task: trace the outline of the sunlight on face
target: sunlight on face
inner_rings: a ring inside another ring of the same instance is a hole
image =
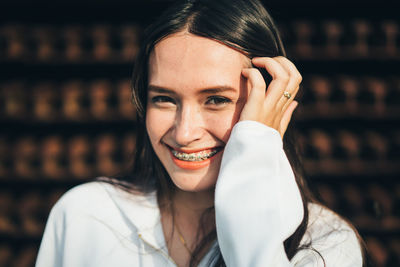
[[[248,92],[245,78],[241,74],[242,69],[250,66],[250,60],[239,52],[219,42],[185,32],[181,32],[169,36],[158,43],[153,50],[149,60],[149,81],[146,126],[150,140],[155,152],[166,169],[176,186],[182,190],[197,192],[212,189],[215,185],[219,170],[224,146],[227,142],[232,128],[238,120],[242,109],[247,99]]]

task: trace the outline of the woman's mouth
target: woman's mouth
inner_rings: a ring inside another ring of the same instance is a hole
[[[178,151],[170,147],[168,147],[170,151],[173,162],[179,167],[185,169],[193,170],[202,168],[208,166],[215,157],[224,147],[218,147],[210,148],[199,151],[188,153],[182,151]]]
[[[218,153],[221,149],[222,148],[216,148],[212,149],[209,149],[194,153],[189,153],[179,152],[175,150],[171,149],[171,151],[174,157],[180,160],[193,162],[196,161],[202,161],[212,157],[213,156]]]

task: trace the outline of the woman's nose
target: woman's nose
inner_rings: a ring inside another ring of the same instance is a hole
[[[200,140],[204,132],[203,122],[200,110],[194,106],[190,105],[182,107],[178,112],[176,116],[175,123],[173,131],[175,140],[178,146],[187,146],[196,140]]]

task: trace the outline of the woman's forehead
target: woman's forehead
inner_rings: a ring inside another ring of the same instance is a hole
[[[150,64],[177,64],[181,65],[186,60],[191,60],[193,63],[206,64],[210,66],[222,64],[238,64],[242,67],[248,66],[251,60],[236,50],[218,41],[196,35],[183,31],[168,36],[156,44],[150,56]]]
[[[213,86],[218,84],[237,84],[240,79],[241,70],[251,64],[250,59],[241,53],[217,41],[207,38],[198,36],[185,32],[181,32],[169,36],[158,43],[155,47],[150,56],[149,67],[149,83],[153,85],[164,86],[181,86],[183,87],[192,85]]]

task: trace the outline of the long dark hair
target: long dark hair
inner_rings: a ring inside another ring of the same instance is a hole
[[[185,30],[190,33],[219,41],[243,53],[250,58],[257,57],[264,57],[287,56],[276,26],[271,17],[259,0],[194,0],[190,1],[179,1],[167,10],[150,26],[146,30],[143,37],[142,45],[135,62],[132,83],[132,97],[137,109],[138,119],[138,128],[133,165],[127,174],[119,176],[114,184],[118,184],[129,190],[136,190],[144,193],[153,191],[157,192],[158,199],[171,199],[175,187],[169,176],[153,150],[147,134],[145,124],[147,97],[148,75],[148,63],[150,54],[157,43],[164,38],[174,33]],[[316,201],[308,188],[303,174],[302,167],[295,145],[292,141],[292,129],[290,125],[283,140],[285,152],[293,169],[303,200],[304,216],[302,222],[294,233],[284,243],[285,251],[290,260],[297,251],[311,245],[307,244],[300,247],[300,242],[307,228],[308,222],[308,203]],[[194,267],[199,261],[199,255],[216,237],[215,229],[203,236],[199,242],[192,256],[190,265]],[[217,249],[212,262],[217,266],[225,266],[221,253]],[[262,70],[264,76],[268,81],[268,75]]]

